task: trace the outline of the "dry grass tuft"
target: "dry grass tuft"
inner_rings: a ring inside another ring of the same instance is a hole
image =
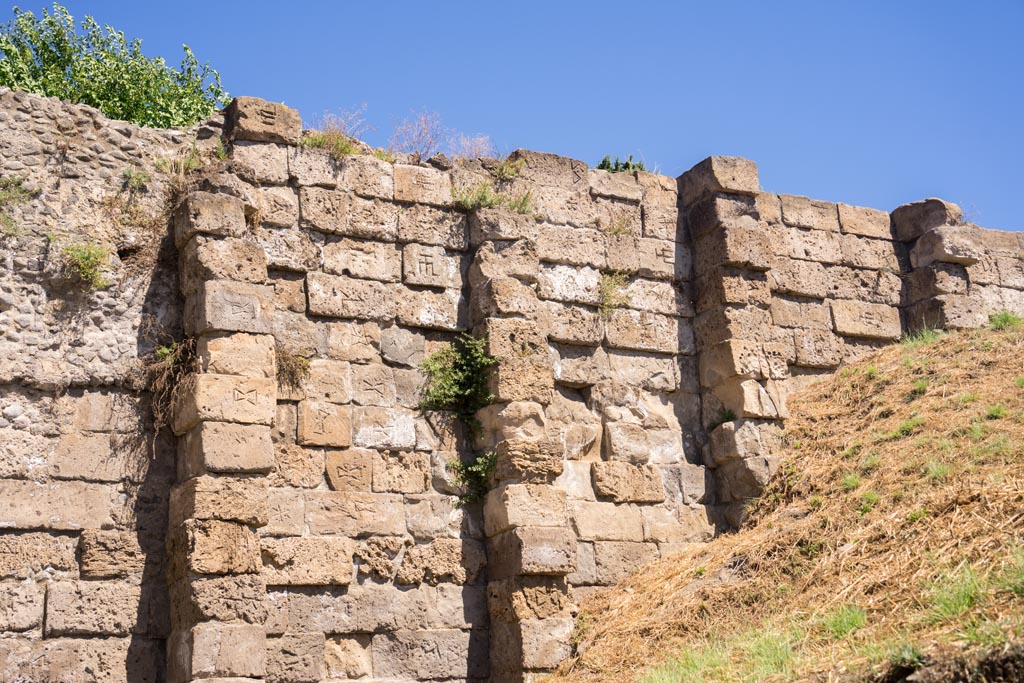
[[[277,381],[282,386],[294,390],[300,389],[303,382],[310,376],[310,359],[291,352],[283,348],[279,343],[276,348],[276,367]]]
[[[868,680],[931,660],[998,647],[1024,638],[1024,384],[1013,379],[1024,375],[1024,329],[1011,327],[938,335],[890,347],[792,398],[784,465],[763,498],[752,507],[749,527],[653,565],[582,605],[588,627],[579,639],[577,654],[552,681],[707,681]],[[914,391],[927,378],[927,392]]]

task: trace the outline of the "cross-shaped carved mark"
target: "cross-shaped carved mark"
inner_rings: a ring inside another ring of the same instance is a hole
[[[250,301],[246,302],[230,301],[228,303],[231,317],[236,318],[244,317],[248,319],[255,319],[256,315],[256,307],[255,303]]]
[[[419,255],[417,262],[417,273],[423,275],[438,276],[437,265],[432,254],[423,253]]]
[[[256,405],[258,396],[257,390],[253,389],[249,390],[239,389],[235,388],[233,394],[234,402],[246,402],[252,405]]]

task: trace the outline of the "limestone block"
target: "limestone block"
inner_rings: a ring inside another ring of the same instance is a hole
[[[186,333],[196,335],[219,331],[270,334],[273,328],[274,298],[274,287],[226,280],[214,280],[201,283],[186,302],[185,311]]]
[[[751,379],[733,378],[712,388],[712,394],[721,401],[725,408],[742,417],[781,419],[788,417],[785,405],[785,397],[778,392],[779,386],[771,380],[763,382]]]
[[[978,290],[972,295],[943,294],[920,302],[907,308],[908,329],[914,330],[925,329],[968,329],[982,326],[987,322],[988,316],[994,309],[989,306]]]
[[[546,337],[536,321],[517,318],[490,318],[485,321],[478,330],[484,339],[486,352],[500,361],[515,358],[546,357],[548,352]]]
[[[372,406],[360,406],[353,408],[352,444],[360,447],[384,449],[413,449],[415,445],[415,418],[411,411],[399,408],[388,408]]]
[[[903,205],[895,209],[891,215],[893,234],[898,241],[911,242],[931,229],[945,225],[957,225],[962,219],[962,211],[959,206],[938,198],[931,198]]]
[[[666,500],[661,473],[657,467],[652,465],[635,465],[625,462],[611,461],[609,462],[595,462],[592,467],[593,485],[598,496],[610,498],[614,502],[658,503]]]
[[[547,424],[542,405],[532,402],[523,401],[504,404],[491,404],[479,410],[476,415],[483,432],[488,435],[493,435],[495,442],[507,439],[536,441],[544,437]]]
[[[643,541],[643,528],[640,508],[632,505],[616,505],[612,503],[581,500],[573,500],[568,503],[572,521],[579,539],[585,541],[613,540],[618,541]]]
[[[718,500],[723,503],[748,499],[757,497],[761,494],[777,467],[777,460],[769,458],[757,457],[731,461],[719,467],[715,474],[718,486]]]
[[[736,460],[761,457],[766,458],[777,456],[782,446],[782,433],[778,423],[747,420],[735,420],[718,425],[709,435],[711,460],[708,465],[717,466]]]
[[[372,484],[373,459],[377,455],[375,451],[357,448],[342,450],[329,450],[326,459],[326,472],[327,480],[332,490],[339,491],[359,491],[370,492]]]
[[[603,233],[596,230],[558,226],[551,226],[544,224],[537,239],[537,252],[541,261],[579,266],[592,266],[598,268],[604,268],[607,262],[605,252],[605,238]]]
[[[195,626],[191,629],[177,634],[168,643],[169,659],[187,679],[229,678],[263,678],[266,672],[266,636],[262,626],[245,624],[228,624],[216,622],[207,622]]]
[[[502,480],[514,480],[526,482],[550,482],[562,472],[563,465],[562,456],[563,448],[560,442],[547,439],[533,440],[507,439],[497,443],[495,448],[497,459],[494,476]]]
[[[266,680],[270,683],[318,683],[322,680],[324,667],[325,639],[324,634],[317,632],[294,633],[287,633],[280,637],[267,639]]]
[[[300,537],[296,538],[265,538],[261,540],[262,569],[261,578],[269,585],[309,586],[348,585],[352,579],[354,542],[349,539],[325,537],[321,538]]]
[[[297,442],[303,445],[345,447],[349,446],[352,439],[352,427],[351,408],[333,403],[315,400],[303,400],[298,403],[297,428]]]
[[[571,617],[552,618],[520,621],[518,628],[522,644],[522,665],[524,669],[542,670],[555,668],[569,657],[572,651],[571,640],[575,622]]]
[[[514,277],[530,284],[538,280],[538,273],[541,267],[535,246],[529,240],[519,240],[514,242],[485,242],[477,251],[469,271],[469,280],[472,287],[482,286],[488,279],[499,277]],[[557,278],[559,283],[570,275],[576,269],[565,266],[549,266],[555,269],[551,278]]]
[[[691,543],[709,540],[714,536],[714,527],[708,519],[706,508],[693,509],[688,507],[673,508],[659,505],[660,506],[643,506],[641,510],[644,528],[644,540],[661,544],[676,544]],[[666,555],[662,552],[662,558]]]
[[[968,290],[968,273],[965,267],[958,264],[935,263],[927,267],[915,269],[904,278],[905,285],[903,295],[904,303],[912,304],[939,294],[966,294]]]
[[[377,323],[369,322],[337,322],[327,324],[327,351],[330,358],[355,362],[369,362],[379,359],[382,339],[380,327]]]
[[[117,482],[123,479],[137,479],[142,472],[132,472],[133,464],[125,451],[113,449],[111,435],[106,433],[70,433],[59,436],[48,457],[48,474],[56,479],[84,479],[108,482]]]
[[[279,103],[271,102],[253,97],[235,97],[226,109],[225,130],[226,136],[231,140],[244,140],[281,143],[291,145],[297,145],[301,136],[301,118],[296,110]]]
[[[397,585],[414,585],[422,583],[437,585],[442,582],[459,584],[474,583],[486,564],[485,548],[481,542],[469,539],[449,538],[439,538],[425,544],[414,545],[407,550],[398,569],[395,579]]]
[[[642,207],[642,236],[657,239],[684,242],[685,230],[682,216],[674,204],[670,205],[648,205],[646,198]]]
[[[599,460],[602,440],[602,428],[600,424],[570,424],[561,433],[563,445],[563,458],[570,460]]]
[[[902,330],[898,308],[877,304],[866,303],[859,301],[837,300],[830,301],[836,332],[846,336],[896,340],[902,336]]]
[[[388,326],[381,331],[379,344],[381,354],[384,359],[394,364],[412,367],[419,367],[426,354],[426,340],[423,334],[397,326]]]
[[[397,321],[404,325],[446,331],[456,331],[465,330],[467,326],[467,308],[466,301],[461,291],[457,289],[449,289],[442,291],[433,291],[421,290],[415,291],[405,290],[398,304]]]
[[[489,538],[487,550],[488,579],[498,579],[513,576],[536,575],[566,575],[576,570],[576,541],[570,529],[563,527],[544,527],[528,526],[514,528]]]
[[[44,576],[61,577],[66,574],[72,579],[79,566],[76,559],[76,539],[71,536],[42,533],[0,533],[0,579],[26,579]],[[5,491],[5,496],[11,492]]]
[[[267,494],[267,483],[266,478],[214,476],[207,475],[191,478],[178,485],[171,491],[169,509],[169,523],[172,528],[190,519],[235,521],[255,527],[264,526],[267,522],[266,498]]]
[[[351,370],[352,376],[352,389],[353,399],[356,404],[392,407],[396,402],[396,388],[395,371],[390,367],[379,363],[353,365]]]
[[[139,615],[143,611],[140,604],[141,589],[125,582],[109,581],[56,581],[48,584],[46,592],[46,618],[45,633],[46,637],[66,635],[90,636],[107,635],[125,635],[145,632],[145,619],[140,620]],[[40,592],[40,608],[42,596]]]
[[[352,399],[351,367],[349,362],[316,358],[309,363],[309,375],[303,382],[304,395],[309,398],[338,404],[349,403]]]
[[[278,443],[274,449],[274,464],[273,469],[268,478],[269,486],[278,486],[298,488],[314,488],[319,486],[323,481],[325,465],[324,449],[314,448],[306,448],[293,443]]]
[[[687,225],[694,241],[699,241],[705,237],[719,232],[727,225],[748,223],[752,220],[757,223],[760,215],[758,199],[745,196],[714,194],[703,198],[688,207]]]
[[[252,240],[237,238],[210,238],[198,235],[188,241],[179,255],[181,289],[186,296],[198,290],[202,283],[209,280],[229,280],[259,284],[266,282],[267,266],[266,254],[260,245]]]
[[[174,225],[175,244],[179,248],[183,247],[194,235],[202,233],[222,237],[242,237],[246,231],[246,224],[242,201],[229,195],[204,192],[192,192],[174,210],[172,218]]]
[[[267,592],[265,583],[259,575],[247,574],[211,577],[195,577],[175,583],[171,588],[171,622],[181,628],[185,628],[200,621],[242,621],[253,624],[263,624],[266,619],[267,611],[264,602]]]
[[[458,256],[449,256],[443,247],[436,245],[425,245],[410,243],[405,246],[402,255],[402,279],[408,284],[444,289],[449,288],[461,289],[463,284],[461,260]]]
[[[725,267],[716,267],[699,278],[696,283],[696,310],[701,313],[732,304],[744,306],[751,304],[758,305],[767,304],[772,297],[769,289],[767,274],[762,272],[754,272]]]
[[[376,321],[388,321],[394,318],[398,303],[397,290],[384,283],[311,272],[307,274],[307,289],[310,314],[318,316],[340,317]]]
[[[215,520],[188,520],[170,532],[169,537],[168,555],[176,566],[172,568],[172,577],[182,576],[186,570],[201,574],[250,574],[259,572],[260,563],[259,542],[254,531],[242,524]]]
[[[587,180],[588,167],[585,162],[553,154],[520,149],[516,149],[508,157],[509,161],[519,166],[519,178],[531,183],[556,187],[571,188],[587,187]]]
[[[342,232],[347,221],[349,200],[343,193],[333,189],[314,187],[301,187],[299,195],[299,205],[300,213],[299,222],[302,227],[309,228],[323,232],[334,233]]]
[[[777,255],[791,258],[835,264],[844,262],[844,247],[846,243],[844,236],[836,232],[782,226],[769,232],[772,249]],[[850,236],[851,244],[861,242],[860,237]]]
[[[785,258],[774,262],[768,274],[769,286],[773,292],[816,298],[824,298],[828,293],[829,281],[829,275],[823,265],[819,263]]]
[[[469,230],[466,215],[462,212],[435,208],[430,206],[416,204],[409,206],[401,206],[398,210],[398,241],[402,243],[416,243],[442,246],[449,250],[464,251],[469,247]]]
[[[470,318],[473,323],[478,323],[486,318],[494,316],[518,316],[532,318],[537,316],[539,302],[535,290],[512,277],[495,277],[472,289],[470,296]]]
[[[605,340],[608,346],[613,348],[660,352],[673,354],[678,353],[691,354],[695,352],[694,342],[690,326],[678,318],[629,309],[619,309],[613,311],[605,324]]]
[[[594,549],[597,574],[597,583],[607,585],[613,584],[626,578],[637,571],[643,566],[660,558],[657,545],[653,543],[633,542],[594,542]]]
[[[410,494],[423,492],[428,489],[430,477],[430,456],[425,452],[400,452],[390,451],[384,453],[373,451],[372,480],[372,488],[373,492]]]
[[[338,185],[338,178],[341,172],[340,163],[328,149],[299,146],[288,150],[288,165],[289,177],[293,184],[299,186],[319,186],[333,188]]]
[[[580,306],[568,305],[554,301],[544,301],[541,308],[543,328],[547,330],[549,338],[555,341],[570,344],[589,346],[599,346],[604,337],[604,325],[596,309]]]
[[[773,297],[770,306],[772,322],[775,326],[789,328],[797,327],[809,329],[826,330],[832,330],[831,310],[826,302],[810,302],[794,301],[779,297]]]
[[[302,272],[319,269],[322,260],[320,241],[314,238],[315,233],[294,229],[281,229],[258,227],[255,231],[255,240],[265,251],[268,267],[289,271]]]
[[[446,207],[451,206],[453,201],[451,179],[448,173],[427,167],[413,166],[402,164],[395,164],[393,168],[394,178],[394,197],[396,201],[425,204]]]
[[[342,183],[345,188],[362,197],[377,198],[390,201],[395,198],[394,165],[369,155],[347,155],[342,161]]]
[[[45,585],[32,582],[0,582],[0,631],[9,632],[15,632],[26,631],[40,627],[43,621]],[[61,581],[49,585],[69,585],[73,583]]]
[[[761,192],[754,197],[754,203],[758,215],[762,221],[771,225],[777,225],[782,224],[782,215],[781,200],[779,195]]]
[[[876,271],[838,266],[827,266],[826,270],[827,296],[831,298],[848,299],[855,299],[871,303],[881,303],[893,306],[899,305],[901,297],[902,281],[900,274],[882,270]]]
[[[395,494],[369,493],[342,491],[314,491],[306,494],[306,523],[312,535],[339,535],[353,538],[380,535],[402,536],[406,529],[405,513],[401,495]]]
[[[400,282],[402,273],[402,253],[396,244],[350,239],[343,239],[339,242],[326,243],[323,248],[323,269],[329,273],[386,282]]]
[[[261,537],[282,536],[298,536],[303,534],[305,529],[305,491],[300,489],[270,488],[267,496],[268,524],[260,530]]]
[[[606,458],[633,464],[646,464],[650,456],[650,445],[648,432],[640,425],[630,422],[610,422],[605,425],[604,432],[604,446]]]
[[[488,241],[499,240],[518,240],[523,239],[536,242],[540,234],[541,225],[533,215],[520,213],[501,207],[476,209],[469,216],[470,241],[474,245],[479,245]]]
[[[484,505],[484,529],[487,536],[493,536],[510,529],[524,526],[545,527],[563,527],[567,525],[566,496],[564,491],[548,485],[518,484],[510,484],[488,491]]]
[[[189,390],[181,391],[175,404],[172,426],[176,435],[182,435],[201,421],[232,422],[246,424],[271,425],[276,409],[276,386],[272,380],[212,374],[196,374],[194,378],[194,386]]]
[[[7,529],[36,529],[69,530],[88,528],[110,528],[114,527],[113,512],[124,505],[117,487],[113,485],[70,481],[45,484],[26,480],[0,480],[0,517]]]
[[[709,346],[700,356],[700,381],[702,387],[713,387],[722,382],[733,377],[740,377],[748,379],[762,379],[772,377],[784,377],[786,373],[785,359],[772,349],[765,349],[764,345],[753,341],[738,339],[732,339]]]
[[[680,317],[693,317],[695,313],[693,306],[693,296],[692,287],[686,282],[673,283],[640,278],[636,278],[629,282],[623,292],[630,308],[642,311]]]
[[[237,375],[258,378],[276,378],[275,342],[273,336],[238,333],[231,334],[214,334],[204,335],[196,340],[196,350],[201,371],[205,373],[224,375]]]
[[[690,206],[703,196],[719,192],[748,195],[756,194],[760,188],[757,166],[754,162],[740,157],[713,156],[705,159],[679,177],[679,194],[684,206]]]
[[[844,360],[844,350],[841,340],[830,331],[816,329],[810,330],[798,329],[794,331],[795,349],[796,354],[795,365],[803,367],[822,368],[835,368]]]
[[[635,271],[640,276],[666,280],[687,280],[692,277],[693,263],[693,257],[687,245],[677,242],[647,238],[641,238],[636,241],[636,264],[621,270]],[[612,267],[613,258],[609,251],[609,267]]]
[[[541,266],[538,282],[538,293],[541,298],[558,301],[596,305],[600,302],[599,286],[600,282],[600,273],[596,269],[588,267],[577,268],[564,265],[549,265],[545,264]]]
[[[294,228],[298,223],[299,212],[297,195],[291,187],[269,187],[257,190],[258,209],[259,222],[262,227]]]
[[[163,558],[163,549],[162,544],[157,547],[148,547],[145,552],[140,546],[137,532],[86,529],[79,538],[78,549],[81,567],[81,576],[88,579],[107,578],[120,578],[140,574],[148,563],[158,567]]]
[[[560,475],[553,481],[553,485],[564,490],[569,499],[594,501],[596,498],[592,483],[591,467],[593,463],[589,461],[565,461]]]
[[[326,638],[325,649],[325,674],[328,679],[355,679],[371,677],[372,671],[371,634],[355,634],[348,636],[330,636]]]
[[[492,623],[516,623],[526,619],[543,619],[570,615],[573,607],[566,578],[555,576],[524,576],[500,580],[493,580],[488,583],[486,598],[491,617]]]
[[[482,539],[484,535],[480,526],[482,521],[476,516],[471,516],[449,495],[428,493],[420,495],[412,495],[405,498],[408,533],[417,541],[431,540],[437,538],[469,538]]]
[[[231,148],[232,168],[237,176],[248,183],[264,185],[285,185],[288,181],[288,148],[284,145],[261,143],[246,141],[236,141]]]
[[[163,647],[157,640],[127,638],[67,638],[45,639],[7,638],[0,640],[0,681],[71,681],[76,682],[84,680],[78,672],[89,672],[91,679],[97,683],[126,683],[130,670],[153,672],[162,671],[164,666]]]
[[[683,461],[679,464],[659,466],[664,481],[667,500],[679,502],[689,505],[707,502],[706,497],[710,478],[709,473],[703,465],[697,465]]]
[[[839,232],[839,214],[836,205],[832,203],[818,200],[813,200],[803,196],[781,195],[782,217],[784,223],[790,226]]]
[[[489,388],[497,402],[521,401],[532,401],[543,405],[550,402],[554,383],[554,372],[547,357],[511,357],[503,360],[492,369],[489,378]]]
[[[979,231],[969,226],[939,226],[921,235],[910,251],[910,259],[913,269],[930,265],[935,262],[956,263],[968,266],[975,264],[984,258],[986,250]]]
[[[248,425],[208,421],[204,421],[197,424],[179,440],[179,464],[189,476],[207,473],[268,473],[274,467],[274,455],[270,428],[262,425]]]
[[[851,234],[874,238],[889,240],[893,239],[891,217],[885,212],[870,208],[849,205],[841,203],[838,206],[838,211],[840,226],[843,233]]]
[[[591,195],[619,199],[627,201],[638,202],[642,199],[643,190],[633,173],[621,172],[615,173],[591,168],[588,172],[589,188]]]
[[[389,680],[409,680],[485,678],[488,672],[486,657],[470,656],[469,653],[487,651],[486,631],[447,629],[417,631],[403,630],[390,633],[379,633],[372,637],[373,672],[375,676]]]
[[[716,230],[696,240],[695,247],[697,272],[707,272],[717,266],[726,266],[757,271],[766,271],[772,267],[771,256],[773,252],[770,235],[764,226],[749,216],[744,216],[731,219]],[[663,250],[663,258],[669,258],[670,254],[667,250]]]
[[[588,348],[572,346],[555,346],[552,351],[553,363],[553,376],[560,384],[571,387],[585,387],[593,385],[609,377],[611,370],[608,354],[601,348]]]

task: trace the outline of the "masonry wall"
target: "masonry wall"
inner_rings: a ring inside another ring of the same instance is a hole
[[[25,176],[34,198],[7,209],[0,291],[0,680],[182,681],[228,678],[293,683],[346,680],[523,681],[551,669],[569,654],[577,602],[649,561],[684,550],[741,521],[743,501],[757,495],[773,471],[788,395],[845,363],[920,327],[971,327],[1004,308],[1024,315],[1024,270],[1020,235],[964,226],[957,207],[933,198],[885,212],[760,191],[756,165],[744,159],[712,156],[676,180],[648,173],[609,174],[554,155],[517,150],[502,168],[496,160],[381,160],[368,153],[337,158],[301,145],[301,120],[292,109],[248,97],[191,131],[153,131],[106,120],[87,108],[8,92],[0,93],[2,177]],[[465,333],[481,337],[500,362],[489,378],[494,402],[476,414],[482,429],[474,438],[451,414],[419,409],[423,359]],[[158,430],[139,362],[172,338],[195,344],[195,371],[182,381],[170,425]],[[92,292],[61,268],[63,246],[88,240],[109,246],[108,284]],[[495,452],[491,489],[481,503],[459,506],[452,462]],[[464,209],[458,200],[483,183],[520,204]],[[309,361],[308,377],[281,382],[277,364],[298,357]]]

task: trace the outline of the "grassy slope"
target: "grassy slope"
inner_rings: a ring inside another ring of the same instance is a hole
[[[862,680],[973,650],[997,647],[1024,639],[1024,324],[1003,329],[923,336],[880,351],[792,399],[783,468],[753,512],[747,529],[655,564],[582,606],[577,655],[554,680],[662,683],[700,681]]]

